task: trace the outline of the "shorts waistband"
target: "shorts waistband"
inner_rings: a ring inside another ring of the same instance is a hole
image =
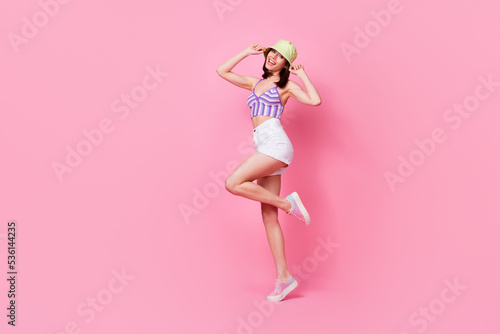
[[[281,123],[279,119],[275,118],[272,118],[265,121],[253,129],[254,132],[261,131],[259,130],[265,129],[271,126],[280,126],[281,128]]]

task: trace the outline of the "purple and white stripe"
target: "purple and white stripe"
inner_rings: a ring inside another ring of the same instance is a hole
[[[253,90],[247,100],[247,103],[251,109],[251,117],[259,115],[270,116],[279,119],[283,111],[284,107],[281,103],[280,96],[276,85],[258,97],[255,94]]]

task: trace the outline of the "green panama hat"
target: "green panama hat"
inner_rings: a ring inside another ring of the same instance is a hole
[[[292,65],[293,61],[296,59],[297,55],[297,51],[295,47],[292,42],[282,39],[280,39],[275,45],[270,47],[266,47],[264,52],[264,56],[267,60],[267,55],[270,50],[270,49],[274,49],[280,53],[284,58],[288,60],[289,64]]]

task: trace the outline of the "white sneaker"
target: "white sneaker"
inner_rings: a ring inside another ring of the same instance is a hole
[[[292,205],[292,208],[290,212],[287,212],[287,214],[292,215],[299,219],[299,220],[304,221],[308,226],[311,222],[310,217],[308,213],[298,195],[295,191],[286,197],[286,199],[290,201]]]
[[[287,282],[283,282],[276,279],[275,284],[274,290],[271,294],[267,296],[267,300],[271,302],[278,302],[284,299],[292,290],[296,288],[298,284],[296,280],[291,275],[290,278]]]

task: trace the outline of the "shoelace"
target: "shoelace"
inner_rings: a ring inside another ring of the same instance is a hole
[[[288,214],[291,215],[304,222],[305,222],[305,220],[299,216],[294,213],[293,212],[295,208],[293,204],[293,202],[291,202],[292,204],[292,208],[290,212],[286,214]]]
[[[278,294],[280,293],[279,288],[281,282],[280,281],[276,279],[275,284],[275,285],[273,293]]]
[[[305,220],[299,216],[295,214],[292,212],[290,212],[289,215],[293,215],[294,216],[300,220],[304,222],[305,222]]]

